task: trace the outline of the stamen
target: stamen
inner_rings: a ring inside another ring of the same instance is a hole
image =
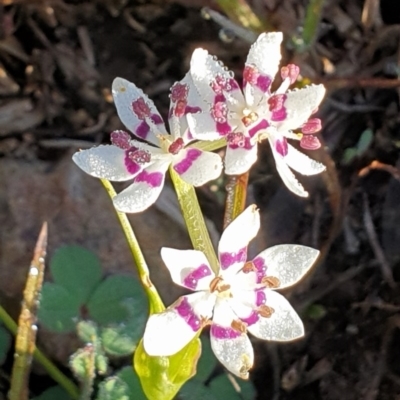
[[[233,320],[231,323],[231,328],[241,333],[246,333],[247,329],[247,328],[246,324],[239,320]]]
[[[177,102],[181,100],[186,100],[188,95],[188,87],[186,84],[182,84],[178,82],[172,86],[171,91],[170,97],[172,102]]]
[[[291,79],[290,80],[290,84],[291,84],[295,83],[298,77],[300,70],[300,69],[297,65],[293,64],[288,64],[288,65],[281,68],[281,76],[284,81],[287,78]]]
[[[151,116],[151,110],[147,103],[145,102],[144,98],[141,97],[136,100],[132,102],[132,107],[133,111],[140,120],[144,120],[149,117]]]
[[[142,165],[150,162],[151,160],[151,155],[148,151],[132,148],[132,150],[128,150],[127,154],[130,160],[140,165]]]
[[[266,305],[262,305],[258,308],[257,312],[258,310],[259,315],[265,318],[270,318],[275,311],[273,308]]]
[[[321,120],[318,118],[311,118],[302,126],[301,131],[302,133],[307,134],[313,134],[319,132],[322,128]]]
[[[227,121],[228,108],[225,102],[216,102],[213,106],[211,110],[211,114],[214,119],[217,123],[223,123]]]
[[[262,279],[261,283],[265,285],[266,288],[278,288],[280,285],[281,284],[279,279],[277,277],[271,276],[267,276]]]
[[[320,148],[321,147],[321,143],[317,137],[313,135],[305,135],[301,138],[300,142],[300,146],[304,149],[309,150],[316,150]]]
[[[230,145],[232,145],[240,147],[244,147],[245,145],[245,137],[243,133],[239,132],[232,132],[227,135],[227,140]]]
[[[249,114],[244,116],[241,120],[245,127],[247,127],[249,126],[258,120],[258,114],[254,112],[250,112]]]
[[[245,67],[243,73],[243,79],[247,82],[253,85],[255,85],[257,84],[257,80],[260,74],[259,74],[258,70],[255,66],[251,65],[245,65]]]
[[[248,273],[252,272],[256,272],[258,270],[252,261],[248,261],[248,263],[247,261],[242,269],[243,272],[247,274]]]
[[[117,130],[118,131],[113,131],[110,135],[110,139],[112,144],[124,150],[127,150],[131,148],[130,141],[130,135],[126,132],[125,131]]]
[[[222,281],[222,277],[218,277],[220,276],[216,277],[211,281],[209,286],[210,288],[210,292],[212,293],[218,290],[218,286],[221,281]]]
[[[168,152],[175,155],[179,153],[184,147],[184,142],[182,138],[178,138],[169,146],[168,151]]]

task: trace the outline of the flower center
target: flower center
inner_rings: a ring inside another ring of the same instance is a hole
[[[211,282],[209,288],[210,286],[210,291],[211,293],[216,292],[218,292],[218,297],[224,298],[228,298],[231,297],[230,289],[231,285],[224,283],[223,278],[220,276],[216,276]]]
[[[174,155],[178,154],[184,147],[184,143],[182,138],[177,138],[175,141],[170,144],[168,148],[168,152]]]
[[[254,123],[258,120],[258,114],[246,108],[245,108],[242,113],[243,113],[243,117],[241,119],[242,122],[245,127],[247,127]]]

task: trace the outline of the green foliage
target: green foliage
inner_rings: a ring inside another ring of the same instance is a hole
[[[105,341],[109,343],[110,353],[121,355],[122,342],[125,342],[122,354],[127,354],[127,348],[133,349],[138,337],[142,333],[147,311],[147,300],[138,281],[132,277],[117,275],[101,280],[101,268],[98,258],[91,252],[78,246],[64,246],[55,253],[49,266],[55,283],[45,283],[42,292],[40,309],[38,313],[39,319],[48,329],[57,332],[68,332],[74,330],[77,323],[81,318],[89,317],[100,324],[105,325],[116,324],[103,333]],[[120,343],[115,346],[110,341],[116,341],[117,335]],[[132,336],[127,330],[133,330]]]
[[[0,326],[0,366],[4,362],[10,347],[11,342],[11,338],[9,333],[1,324]]]
[[[346,148],[342,158],[342,163],[346,165],[352,162],[354,158],[362,156],[368,149],[371,144],[373,140],[373,131],[370,129],[366,129],[361,135],[356,145],[357,146]]]
[[[46,390],[38,396],[32,399],[33,400],[71,400],[71,399],[65,390],[59,386],[55,386]]]
[[[319,304],[312,304],[306,309],[305,314],[308,318],[316,320],[322,319],[327,313],[327,311],[325,307]]]
[[[250,381],[246,381],[237,379],[231,375],[229,380],[227,373],[217,377],[210,382],[209,387],[211,391],[217,399],[222,400],[254,400],[256,396],[256,392],[254,386]],[[235,383],[234,385],[233,380]]]
[[[205,382],[208,379],[218,363],[216,358],[211,348],[211,344],[208,336],[201,336],[201,356],[198,362],[197,367],[197,372],[194,379],[195,379],[201,382]]]

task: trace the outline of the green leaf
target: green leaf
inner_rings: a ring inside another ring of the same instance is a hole
[[[183,385],[186,382],[195,374],[197,361],[200,355],[201,347],[200,340],[196,337],[181,350],[173,356],[167,357],[152,357],[146,354],[143,347],[143,341],[140,342],[134,354],[134,367],[138,375],[142,385],[143,390],[149,400],[169,400],[173,398]]]
[[[74,330],[79,317],[80,309],[80,301],[70,293],[63,287],[59,285],[50,283],[45,283],[42,288],[40,306],[38,313],[39,321],[50,330],[57,332],[68,332]]]
[[[133,397],[130,397],[128,385],[118,377],[114,376],[109,378],[102,382],[99,386],[99,392],[96,400],[126,400],[137,399]]]
[[[81,304],[85,304],[91,293],[101,280],[102,272],[100,263],[96,255],[89,251],[79,246],[65,246],[58,249],[54,254],[50,263],[50,267],[54,282],[63,287],[70,293],[74,295]]]
[[[69,363],[72,371],[79,381],[84,382],[90,381],[94,379],[95,375],[95,350],[93,345],[86,345],[85,347],[76,351],[70,358]]]
[[[148,315],[147,306],[147,302],[143,295],[143,298],[128,299],[123,302],[128,311],[129,316],[126,322],[111,325],[101,329],[101,337],[103,346],[106,353],[116,356],[123,356],[132,354],[143,334]]]
[[[137,300],[137,305],[141,307],[148,302],[147,301],[142,288],[138,281],[132,277],[120,275],[113,275],[104,280],[96,289],[90,298],[87,304],[90,316],[98,323],[104,325],[115,322],[121,322],[127,319],[129,315],[126,305],[123,302],[130,298]]]
[[[306,316],[311,319],[318,320],[324,317],[327,313],[327,312],[325,307],[319,304],[312,304],[306,309],[305,314]]]
[[[56,400],[54,399],[61,400],[71,400],[71,399],[65,390],[59,386],[55,386],[48,389],[43,392],[38,396],[32,399],[33,400]]]
[[[117,373],[117,376],[126,383],[129,389],[130,399],[141,400],[147,400],[142,388],[140,381],[137,375],[132,366],[124,368]]]
[[[11,337],[8,331],[2,326],[0,326],[0,366],[4,362],[10,347],[11,341]]]
[[[211,348],[210,340],[208,336],[201,336],[201,356],[197,365],[197,372],[195,376],[195,379],[201,382],[205,382],[209,377],[215,368],[217,364],[217,360]]]
[[[348,148],[346,148],[344,152],[341,160],[344,165],[349,164],[357,155],[357,149],[352,147]]]
[[[368,149],[372,142],[374,137],[373,132],[371,129],[366,129],[361,135],[356,147],[357,155],[360,156]]]
[[[254,387],[251,381],[247,381],[236,378],[230,375],[231,379],[235,379],[235,386],[233,384],[228,377],[227,374],[222,374],[211,381],[209,385],[210,389],[217,398],[221,400],[254,400],[256,396],[256,392]],[[239,394],[235,387],[236,385],[240,391]]]
[[[179,392],[179,400],[190,400],[194,399],[209,400],[224,400],[224,399],[216,397],[211,390],[207,387],[200,381],[195,378],[188,381],[182,388]]]

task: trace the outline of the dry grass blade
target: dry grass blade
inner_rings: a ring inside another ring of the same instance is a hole
[[[44,223],[39,235],[34,252],[25,287],[21,313],[19,317],[17,337],[16,337],[14,361],[11,379],[11,387],[9,395],[9,400],[23,400],[28,399],[28,379],[33,353],[35,349],[35,344],[37,328],[35,324],[37,319],[36,315],[39,295],[42,287],[45,264],[45,259],[47,244],[47,223]]]
[[[226,186],[226,194],[225,210],[224,221],[224,228],[226,228],[238,215],[242,213],[245,207],[246,201],[249,172],[236,176],[232,176],[228,178],[228,183]]]

